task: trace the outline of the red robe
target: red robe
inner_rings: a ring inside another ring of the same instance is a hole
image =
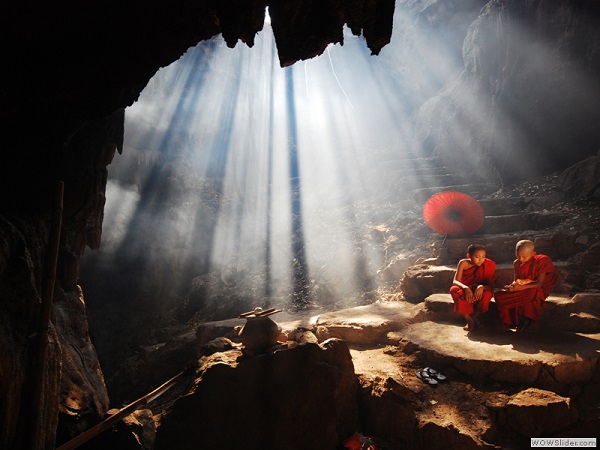
[[[537,254],[525,264],[521,264],[515,271],[515,279],[529,279],[536,280],[542,272],[546,274],[541,288],[532,288],[516,291],[497,291],[494,295],[494,299],[497,304],[502,325],[506,327],[515,326],[519,325],[519,316],[523,316],[532,320],[536,321],[540,319],[542,309],[545,305],[545,300],[557,282],[558,276],[552,261],[547,255]]]
[[[474,292],[479,285],[485,285],[492,286],[495,278],[496,264],[493,260],[486,258],[481,266],[474,266],[462,271],[462,277],[459,281],[468,286]],[[475,310],[476,303],[481,312],[487,312],[492,298],[492,292],[487,289],[483,291],[482,297],[479,301],[471,303],[467,301],[463,288],[453,284],[450,289],[450,293],[454,301],[454,311],[463,314],[472,314]]]

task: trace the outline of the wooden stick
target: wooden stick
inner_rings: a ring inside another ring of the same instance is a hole
[[[57,450],[70,450],[74,449],[105,431],[136,410],[157,398],[171,388],[184,372],[182,371],[156,389],[121,409],[114,414],[105,419],[91,428],[82,433],[66,443],[60,446]]]
[[[261,310],[254,310],[243,313],[242,313],[237,317],[239,318],[258,317],[262,317],[270,315],[282,311],[275,308],[269,308],[271,309]]]

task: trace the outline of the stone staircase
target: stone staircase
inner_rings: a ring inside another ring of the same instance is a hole
[[[570,218],[568,213],[552,211],[552,207],[565,198],[561,192],[550,195],[513,198],[490,198],[499,187],[492,184],[464,184],[459,177],[449,175],[434,157],[429,159],[411,160],[396,165],[408,168],[420,167],[418,172],[407,177],[403,191],[412,193],[412,197],[419,207],[432,195],[438,192],[453,190],[469,194],[479,201],[485,213],[484,227],[475,235],[442,236],[432,232],[431,255],[423,264],[409,267],[404,273],[400,283],[400,289],[405,299],[414,303],[423,302],[432,319],[444,321],[462,322],[462,317],[453,312],[453,303],[448,291],[452,281],[458,260],[465,257],[467,246],[472,243],[480,243],[486,246],[488,256],[497,263],[496,281],[498,288],[513,281],[513,262],[515,255],[515,243],[523,238],[535,241],[537,252],[550,255],[559,274],[559,280],[548,300],[542,319],[545,323],[565,330],[596,333],[600,332],[600,311],[596,305],[600,303],[600,294],[578,292],[577,286],[582,286],[582,274],[573,260],[578,251],[585,248],[578,240],[577,230],[566,230],[560,225]],[[497,316],[493,302],[489,317]]]
[[[404,271],[399,287],[404,299],[421,309],[403,335],[434,360],[441,360],[476,378],[482,377],[555,389],[543,383],[539,375],[525,375],[527,367],[540,365],[552,368],[554,383],[575,366],[578,354],[583,357],[585,369],[577,370],[579,382],[587,382],[598,369],[597,362],[600,345],[600,292],[579,292],[577,287],[585,285],[581,280],[586,276],[575,262],[578,252],[584,249],[578,240],[577,232],[564,226],[570,215],[551,207],[565,198],[559,193],[536,197],[492,198],[491,194],[497,190],[493,185],[466,185],[457,180],[451,185],[448,177],[439,178],[437,187],[430,176],[426,185],[412,191],[414,200],[421,205],[432,195],[438,192],[453,190],[466,193],[477,199],[483,208],[485,216],[484,226],[476,235],[444,236],[432,233],[431,256],[420,263],[409,267]],[[501,329],[496,304],[492,300],[489,312],[481,316],[484,328],[469,332],[463,331],[464,319],[454,311],[454,304],[448,292],[459,260],[465,256],[469,243],[479,243],[486,246],[488,257],[497,262],[496,285],[500,287],[512,281],[516,241],[529,238],[535,242],[537,252],[547,254],[552,258],[559,275],[559,279],[543,310],[539,332],[522,334]],[[494,365],[497,369],[485,373],[476,368],[477,364]],[[585,357],[581,352],[586,347]],[[505,369],[512,364],[514,369]]]

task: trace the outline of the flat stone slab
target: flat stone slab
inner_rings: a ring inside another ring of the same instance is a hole
[[[382,302],[353,308],[326,313],[319,316],[316,322],[316,334],[320,342],[329,338],[339,338],[353,344],[372,344],[385,343],[389,332],[400,330],[407,326],[420,311],[421,307],[405,302]]]
[[[580,293],[573,296],[557,295],[550,295],[546,300],[546,306],[542,311],[542,316],[540,322],[543,326],[547,326],[565,331],[588,333],[600,333],[600,294],[592,293]],[[436,321],[463,322],[462,316],[454,311],[454,302],[449,294],[436,293],[429,296],[425,299],[424,304],[427,314],[424,318]],[[489,312],[481,316],[481,320],[488,325],[498,324],[499,320],[495,303],[492,299]]]
[[[498,328],[484,328],[469,332],[464,331],[461,325],[430,322],[419,322],[404,329],[398,336],[401,340],[410,341],[432,357],[454,367],[461,372],[474,378],[488,378],[496,381],[515,383],[561,383],[565,384],[589,381],[600,356],[600,334],[589,335],[550,329],[543,330],[533,333],[518,333]]]

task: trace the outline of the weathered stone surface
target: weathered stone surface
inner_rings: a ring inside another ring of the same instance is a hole
[[[382,281],[396,281],[401,279],[406,269],[414,264],[419,257],[415,255],[404,256],[406,255],[398,255],[384,268],[378,273],[379,276]]]
[[[600,186],[598,182],[600,178],[600,154],[596,154],[570,167],[562,173],[559,178],[563,188],[567,192],[573,195],[587,197],[593,197],[600,198]]]
[[[577,419],[578,413],[572,406],[569,398],[562,397],[554,393],[534,388],[529,388],[511,397],[506,406],[507,420],[510,427],[525,437],[548,437],[574,423]]]
[[[402,331],[402,338],[410,341],[417,345],[425,361],[435,362],[439,358],[443,359],[446,365],[451,366],[473,378],[487,379],[516,384],[532,384],[537,383],[543,386],[587,382],[591,380],[598,363],[597,346],[598,335],[582,335],[543,327],[537,333],[515,333],[495,327],[488,327],[466,334],[460,324],[421,322],[413,324]],[[551,379],[544,379],[548,374]]]
[[[182,370],[191,361],[195,360],[198,356],[199,348],[194,330],[174,337],[166,342],[142,347],[137,354],[127,359],[115,373],[112,378],[107,381],[111,394],[125,402],[132,401],[146,394],[153,388],[160,385]]]
[[[486,216],[484,223],[483,232],[491,234],[495,233],[499,234],[518,231],[519,232],[526,230],[543,230],[558,225],[568,217],[567,215],[558,213],[521,213],[519,214],[507,214],[499,216]]]
[[[156,432],[156,424],[151,410],[147,409],[140,409],[125,417],[123,421],[130,431],[135,437],[141,449],[149,449],[153,448]]]
[[[419,424],[420,448],[429,449],[437,448],[441,445],[447,449],[456,449],[473,450],[494,446],[488,445],[482,445],[481,440],[476,437],[465,434],[458,429],[448,419],[440,418],[438,422],[428,421]]]
[[[79,288],[77,291],[68,292],[54,303],[54,313],[55,325],[62,350],[62,367],[59,409],[59,426],[57,439],[61,442],[71,439],[104,418],[109,406],[109,399],[102,372],[96,351],[90,339],[83,294]]]
[[[586,293],[579,293],[574,296],[550,295],[546,300],[540,320],[540,326],[567,331],[583,333],[600,333],[600,321],[598,309],[600,302],[595,301],[600,298],[600,294]],[[454,303],[450,294],[442,293],[436,293],[427,297],[424,302],[425,310],[418,320],[425,320],[459,322],[463,321],[462,316],[454,311]],[[492,301],[488,312],[481,316],[481,321],[489,325],[498,325],[499,321],[496,303]]]
[[[431,294],[438,292],[447,292],[452,283],[454,276],[455,269],[444,266],[439,266],[417,265],[408,268],[400,282],[400,289],[404,297],[410,301],[421,301]]]
[[[337,340],[329,340],[320,345],[306,344],[264,355],[247,358],[238,350],[215,354],[201,359],[194,384],[188,394],[178,399],[161,419],[156,438],[156,449],[193,449],[200,448],[223,449],[241,448],[250,449],[302,449],[311,448],[334,449],[347,437],[354,433],[357,423],[356,381],[351,356],[345,343]]]
[[[198,347],[202,346],[208,342],[218,337],[222,336],[230,338],[235,338],[237,334],[236,326],[239,331],[244,323],[244,319],[230,319],[221,321],[204,323],[199,326],[196,330],[196,338]]]
[[[554,296],[547,302],[542,314],[543,321],[550,326],[557,328],[576,332],[589,333],[600,333],[600,294],[594,293],[578,293],[572,297],[563,298]]]
[[[316,323],[316,335],[319,341],[334,337],[345,340],[350,343],[365,344],[373,344],[386,341],[386,336],[389,332],[401,329],[414,317],[417,310],[408,303],[389,302],[387,303],[378,303],[320,315]]]
[[[370,391],[366,391],[366,394],[360,396],[361,408],[363,415],[361,423],[365,430],[375,436],[384,436],[387,440],[396,444],[393,448],[409,448],[416,443],[416,436],[417,421],[414,410],[414,405],[410,403],[399,403],[387,397],[383,398],[373,396]]]
[[[61,360],[61,347],[55,329],[39,330],[39,317],[42,292],[39,274],[43,252],[43,240],[48,231],[45,225],[34,221],[14,221],[0,213],[0,310],[0,430],[0,448],[25,448],[29,446],[50,447],[54,444],[58,419]],[[40,356],[39,347],[46,347],[46,358],[40,370],[43,380],[35,379],[36,365]],[[39,413],[39,434],[37,442],[29,442],[36,430],[31,430],[34,413]],[[40,384],[42,390],[40,398],[34,399],[33,394]]]

